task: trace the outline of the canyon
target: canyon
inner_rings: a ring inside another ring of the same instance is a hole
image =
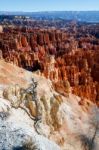
[[[20,67],[28,70],[32,72],[36,72],[42,76],[44,76],[52,81],[56,91],[60,92],[64,95],[66,91],[67,84],[70,84],[72,93],[81,97],[82,97],[82,101],[85,98],[89,99],[95,103],[99,106],[99,40],[97,36],[98,32],[98,25],[95,25],[95,32],[94,30],[94,25],[89,25],[89,24],[84,26],[83,24],[79,25],[74,22],[69,22],[68,28],[58,29],[49,29],[51,28],[45,29],[41,28],[41,29],[34,29],[27,27],[4,27],[3,31],[0,35],[0,58],[6,61],[14,64]]]
[[[67,21],[62,19],[56,20],[34,20],[30,18],[22,16],[15,16],[15,18],[11,20],[6,18],[1,22],[0,29],[0,150],[72,150],[99,150],[99,23],[91,23],[79,22],[72,20]]]

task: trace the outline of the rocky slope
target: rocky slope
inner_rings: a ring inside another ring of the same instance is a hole
[[[10,150],[15,148],[20,147],[26,143],[32,142],[32,150],[34,145],[35,149],[47,150],[45,149],[52,150],[83,150],[84,146],[83,137],[88,138],[92,138],[96,129],[94,123],[98,123],[99,115],[96,117],[98,113],[98,109],[95,104],[87,99],[82,100],[81,98],[72,94],[71,91],[64,91],[64,94],[59,91],[55,91],[55,89],[51,81],[42,76],[37,75],[17,67],[12,64],[6,63],[2,59],[0,62],[0,149],[3,150],[3,149]],[[32,78],[38,83],[36,89],[37,95],[34,97],[32,97],[31,92],[32,84],[33,86]],[[98,131],[95,140],[95,150],[99,150],[99,136]],[[36,102],[34,101],[36,97]]]

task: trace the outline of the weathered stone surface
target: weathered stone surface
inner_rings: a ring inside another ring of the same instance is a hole
[[[71,88],[68,80],[64,80],[63,82],[55,83],[57,88],[59,89],[58,93],[54,90],[52,82],[44,77],[39,76],[9,63],[5,63],[4,60],[0,61],[0,76],[2,72],[3,78],[6,74],[5,73],[6,71],[9,78],[8,82],[6,77],[3,84],[0,77],[0,138],[0,150],[6,149],[10,150],[14,148],[12,147],[22,146],[23,142],[27,143],[30,137],[33,141],[31,142],[39,149],[45,150],[46,149],[53,150],[62,149],[79,150],[83,150],[82,146],[82,142],[79,136],[82,136],[82,132],[84,136],[88,136],[92,138],[92,135],[94,135],[94,126],[92,126],[91,121],[95,124],[96,114],[98,117],[98,109],[94,103],[87,99],[82,96],[81,98],[75,95],[70,93],[67,95]],[[32,90],[31,85],[33,85],[32,78],[33,78],[38,82],[36,90],[39,107],[37,108],[33,100],[35,94],[31,94]],[[94,84],[86,85],[87,91],[88,91],[87,96],[89,96],[90,90],[90,86],[94,89]],[[97,150],[99,149],[99,140],[97,135],[95,141],[96,147],[97,145]],[[82,95],[86,94],[85,93],[85,86],[81,85],[83,89]],[[99,87],[98,82],[96,82],[96,87],[97,93]],[[39,120],[35,118],[40,114]],[[11,85],[13,78],[13,84]],[[13,72],[13,77],[12,74],[12,70]],[[99,119],[97,118],[96,122]],[[92,112],[92,108],[94,109]],[[17,86],[16,84],[17,81]],[[22,83],[24,84],[19,84]],[[77,89],[78,91],[78,86]],[[2,67],[2,71],[1,70]]]

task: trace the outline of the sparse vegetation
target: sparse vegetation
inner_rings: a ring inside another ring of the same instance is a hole
[[[23,144],[23,146],[21,146],[13,148],[13,150],[40,150],[37,145],[36,143],[31,140],[30,141]]]
[[[93,127],[92,134],[90,130],[88,133],[88,135],[80,135],[79,137],[81,141],[83,149],[86,150],[94,150],[96,146],[95,143],[96,145],[95,141],[97,136],[97,134],[99,131],[99,109],[97,107],[97,106],[91,110],[92,115],[90,119],[90,122],[92,129]]]
[[[3,121],[4,120],[9,117],[9,112],[0,112],[0,117]]]
[[[80,135],[79,137],[81,141],[81,144],[83,145],[81,145],[83,149],[84,150],[94,150],[95,146],[94,141],[93,143],[92,138],[86,136],[88,135]]]

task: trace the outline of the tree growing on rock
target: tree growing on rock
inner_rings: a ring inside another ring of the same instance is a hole
[[[23,89],[23,94],[25,94],[24,99],[26,99],[26,103],[28,103],[30,101],[34,102],[36,107],[36,118],[34,119],[39,120],[40,118],[40,114],[39,109],[40,111],[39,106],[39,99],[37,97],[37,87],[38,83],[32,78],[32,82],[28,88],[24,90]]]

